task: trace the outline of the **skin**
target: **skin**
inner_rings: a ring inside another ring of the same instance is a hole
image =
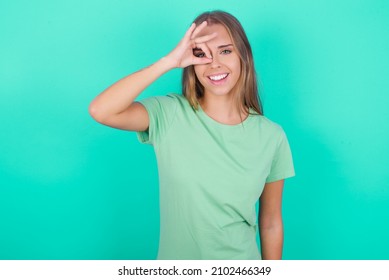
[[[204,28],[200,35],[207,35],[217,33],[216,37],[205,43],[212,57],[212,62],[205,64],[194,65],[195,72],[197,77],[204,88],[204,97],[200,100],[200,104],[203,110],[211,117],[220,123],[234,125],[241,122],[238,111],[237,112],[232,99],[233,93],[233,89],[239,79],[241,71],[241,64],[240,59],[228,32],[224,26],[220,24],[214,24]],[[227,75],[227,77],[219,81],[214,81],[209,78],[217,75]],[[206,55],[202,50],[197,49],[193,52],[199,56]]]
[[[149,119],[147,112],[143,105],[134,101],[148,86],[165,73],[175,68],[184,68],[190,65],[195,65],[195,72],[205,90],[204,97],[200,102],[201,107],[208,115],[221,123],[233,125],[241,122],[239,115],[231,102],[232,90],[239,77],[241,64],[228,33],[222,25],[217,24],[209,26],[204,22],[199,25],[192,24],[182,39],[172,51],[152,65],[127,76],[116,82],[99,94],[91,103],[89,107],[89,113],[96,121],[105,125],[119,129],[133,131],[144,131],[148,129]],[[260,235],[263,259],[280,259],[282,255],[283,237],[283,229],[281,211],[283,180],[275,182],[267,183],[260,198],[261,206],[259,218]],[[212,84],[207,77],[217,74],[229,73],[227,79],[219,84]],[[228,47],[219,47],[228,45]]]
[[[205,22],[197,26],[193,23],[180,42],[170,53],[151,65],[134,73],[127,76],[116,82],[102,92],[90,103],[89,110],[90,115],[99,123],[115,128],[132,131],[144,131],[148,129],[149,124],[149,120],[147,112],[143,105],[134,101],[138,95],[162,75],[171,70],[177,68],[184,68],[190,65],[203,64],[211,62],[209,50],[204,43],[214,38],[218,34],[212,34],[204,36],[197,35],[206,27],[207,23]],[[194,56],[193,51],[195,47],[203,49],[208,57],[198,57]]]
[[[284,182],[284,180],[280,180],[275,182],[266,183],[260,198],[260,208],[258,220],[260,236],[262,258],[265,260],[278,260],[282,259],[283,240],[284,230],[283,232],[282,209],[282,197]]]

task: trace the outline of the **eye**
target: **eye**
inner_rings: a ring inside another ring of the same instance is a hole
[[[224,49],[226,50],[222,50],[221,53],[222,54],[230,54],[232,51],[228,49]]]
[[[205,57],[205,53],[200,49],[193,49],[193,55],[197,57],[201,58]]]

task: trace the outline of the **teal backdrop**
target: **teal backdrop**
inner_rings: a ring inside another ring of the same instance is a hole
[[[158,182],[156,162],[152,147],[138,143],[135,133],[117,130],[96,123],[88,114],[88,107],[91,100],[115,81],[154,62],[174,47],[197,14],[205,10],[222,9],[235,15],[242,23],[252,44],[266,116],[282,125],[287,133],[293,153],[297,177],[286,181],[283,202],[285,232],[284,259],[389,259],[389,70],[389,2],[384,0],[306,0],[184,1],[176,0],[154,1],[105,0],[33,1],[16,0],[0,2],[0,118],[0,259],[155,259],[157,251],[159,230]],[[161,77],[138,98],[180,92],[180,70],[175,70]]]

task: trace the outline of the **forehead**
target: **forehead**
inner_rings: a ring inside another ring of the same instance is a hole
[[[207,26],[200,32],[199,36],[202,36],[211,34],[215,32],[217,33],[217,36],[213,39],[210,41],[206,43],[208,44],[220,44],[218,43],[226,44],[230,44],[233,42],[232,41],[228,32],[226,28],[221,24],[212,24],[208,26]]]

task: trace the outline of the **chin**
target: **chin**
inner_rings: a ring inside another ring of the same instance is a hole
[[[209,95],[220,96],[227,96],[231,94],[231,91],[209,91]]]

